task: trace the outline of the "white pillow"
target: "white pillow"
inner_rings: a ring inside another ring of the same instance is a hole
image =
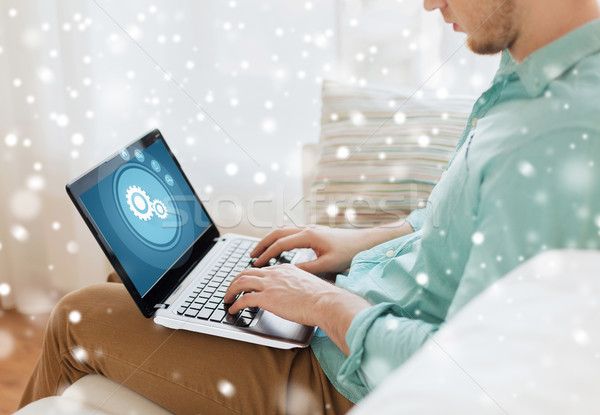
[[[408,88],[391,90],[387,88],[349,86],[331,81],[324,81],[322,99],[323,105],[317,165],[309,196],[306,222],[334,226],[372,226],[397,220],[424,203],[450,158],[464,128],[474,101],[475,97],[451,97],[439,99]]]
[[[350,413],[354,415],[391,414],[477,414],[481,415],[494,414],[600,414],[600,408],[600,274],[600,251],[564,251],[545,252],[515,269],[468,304],[401,367],[394,372]]]

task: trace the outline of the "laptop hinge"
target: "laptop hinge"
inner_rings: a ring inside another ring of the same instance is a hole
[[[154,309],[167,309],[169,306],[169,304],[165,304],[159,303],[154,306]]]

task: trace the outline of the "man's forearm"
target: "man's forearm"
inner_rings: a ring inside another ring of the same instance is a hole
[[[330,290],[322,293],[315,309],[317,324],[340,349],[348,356],[349,350],[346,340],[346,334],[355,316],[364,309],[371,307],[371,304],[363,298],[344,289],[332,285]]]
[[[394,223],[382,225],[364,230],[365,243],[367,244],[369,248],[396,238],[407,235],[414,232],[412,226],[404,219]]]
[[[332,285],[331,289],[323,292],[316,307],[318,325],[339,348],[348,356],[349,352],[345,336],[355,316],[362,310],[372,306],[369,302],[363,298],[344,289]],[[397,222],[363,230],[361,243],[365,250],[377,245],[414,232],[414,230],[407,220],[403,219]]]

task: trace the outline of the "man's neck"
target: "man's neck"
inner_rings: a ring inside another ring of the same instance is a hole
[[[521,28],[518,37],[515,42],[508,50],[515,61],[519,63],[532,53],[577,28],[600,17],[600,9],[596,0],[581,0],[577,1],[555,0],[531,0],[525,5],[526,9],[520,11]]]

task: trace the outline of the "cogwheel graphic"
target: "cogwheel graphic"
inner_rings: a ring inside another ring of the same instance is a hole
[[[166,219],[168,215],[168,212],[165,205],[161,200],[155,199],[154,199],[151,204],[153,210],[156,214],[158,218],[162,219]]]
[[[144,190],[137,186],[133,185],[127,189],[126,195],[128,206],[129,204],[130,209],[134,214],[137,217],[141,220],[147,221],[153,216],[153,211],[150,199]]]

